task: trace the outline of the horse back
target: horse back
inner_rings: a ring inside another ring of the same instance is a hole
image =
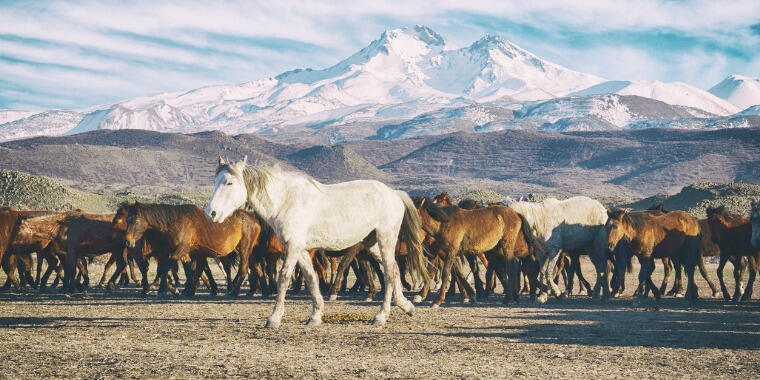
[[[753,255],[757,254],[759,250],[753,247],[751,243],[752,229],[752,224],[748,218],[740,217],[735,218],[723,219],[720,221],[712,221],[708,220],[708,223],[713,223],[713,227],[717,227],[717,236],[711,236],[720,248],[720,250],[733,255]]]
[[[683,211],[673,211],[659,215],[648,213],[642,213],[641,217],[643,222],[641,226],[638,226],[638,240],[643,241],[642,247],[652,247],[651,252],[655,257],[660,257],[671,256],[682,251],[687,248],[692,248],[696,245],[696,241],[700,236],[700,229],[697,219]]]

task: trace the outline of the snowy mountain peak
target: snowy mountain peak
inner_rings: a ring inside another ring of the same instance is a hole
[[[743,109],[747,108],[751,106],[760,104],[760,78],[751,77],[735,74],[729,76],[708,91],[716,96],[726,100]]]
[[[576,71],[545,60],[499,36],[488,35],[463,48],[453,49],[443,37],[428,27],[417,26],[387,30],[358,52],[325,69],[299,69],[285,72],[277,76],[238,84],[209,86],[189,91],[157,94],[77,111],[53,111],[38,113],[0,112],[0,140],[55,134],[70,134],[99,129],[118,129],[127,128],[189,133],[208,130],[221,130],[229,134],[258,133],[275,139],[322,138],[329,135],[330,142],[362,138],[374,135],[387,126],[399,125],[404,129],[408,120],[416,125],[443,115],[439,124],[432,125],[424,134],[433,134],[455,129],[463,117],[479,124],[513,119],[513,110],[532,106],[532,102],[554,99],[557,107],[574,106],[579,112],[561,116],[564,121],[541,117],[537,114],[557,113],[554,107],[537,108],[530,118],[562,123],[555,128],[568,129],[571,125],[629,127],[622,115],[635,114],[640,125],[662,125],[644,123],[650,120],[672,122],[674,117],[701,118],[733,114],[739,111],[738,107],[705,91],[680,83],[665,83],[654,81],[627,81],[607,82],[596,76]],[[757,79],[734,75],[724,80],[728,98],[737,94],[757,104]],[[610,93],[638,96],[662,101],[640,101],[637,97],[595,96]],[[558,98],[575,94],[586,98]]]
[[[427,46],[445,46],[445,41],[443,37],[428,27],[420,25],[417,25],[413,27],[407,27],[396,29],[387,30],[383,32],[377,42],[390,47],[397,47],[393,45],[400,45],[402,46],[410,40],[415,40],[420,42]]]

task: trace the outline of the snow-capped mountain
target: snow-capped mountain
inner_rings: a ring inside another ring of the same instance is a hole
[[[661,126],[678,118],[694,120],[734,114],[739,111],[738,107],[707,92],[682,83],[665,83],[653,81],[612,82],[551,63],[499,37],[486,36],[468,46],[456,50],[444,38],[429,28],[418,26],[386,31],[360,51],[326,69],[297,69],[273,77],[240,84],[210,86],[190,91],[158,94],[78,111],[48,111],[44,112],[0,111],[0,140],[16,139],[42,135],[72,134],[98,129],[144,129],[165,132],[190,133],[207,130],[221,130],[229,134],[257,133],[276,139],[334,142],[360,138],[392,138],[466,130],[485,131],[492,127],[535,128],[562,130],[628,128],[631,124]],[[707,122],[688,122],[677,126],[708,127]],[[557,117],[557,107],[568,107],[564,115]],[[617,96],[600,96],[613,93]]]
[[[734,74],[728,77],[710,89],[709,92],[721,98],[726,100],[743,109],[756,105],[760,105],[760,78],[753,78]]]
[[[634,95],[659,100],[669,104],[695,108],[703,110],[717,115],[726,116],[740,111],[739,107],[706,91],[681,82],[673,82],[647,81],[641,80],[639,81],[607,81],[574,93],[572,95],[580,96],[604,94]]]

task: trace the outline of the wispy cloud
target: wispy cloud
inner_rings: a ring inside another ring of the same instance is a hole
[[[266,77],[299,67],[325,68],[368,44],[386,29],[418,24],[428,25],[458,46],[466,45],[486,33],[502,35],[534,53],[565,66],[613,79],[639,79],[680,80],[707,88],[730,73],[760,76],[760,2],[747,0],[729,2],[646,0],[631,2],[608,1],[474,2],[445,1],[361,2],[340,1],[320,2],[182,1],[143,1],[127,2],[78,0],[70,1],[0,2],[0,108],[81,108],[156,92],[185,90],[211,84],[242,82]]]

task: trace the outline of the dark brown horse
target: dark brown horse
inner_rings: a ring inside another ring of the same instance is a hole
[[[751,243],[755,248],[760,249],[760,200],[755,200],[751,202],[750,209],[750,219],[752,227],[752,232]]]
[[[24,236],[17,238],[18,228],[22,219],[41,215],[50,214],[45,211],[20,211],[5,207],[0,207],[0,262],[6,263],[6,265],[15,266],[18,259],[6,260],[3,258],[8,254],[16,253],[22,255],[27,255],[33,252],[40,252],[49,244],[50,240],[45,241],[26,239]],[[16,287],[21,285],[15,274],[9,274],[9,278]]]
[[[615,252],[615,261],[619,264],[614,268],[617,274],[616,282],[621,281],[626,264],[630,259],[629,255],[634,255],[638,257],[641,264],[639,279],[638,293],[645,297],[643,288],[647,286],[657,299],[661,297],[659,289],[652,283],[651,274],[654,268],[654,259],[668,257],[683,264],[687,270],[688,282],[686,297],[695,301],[698,297],[694,280],[694,269],[699,259],[701,244],[701,237],[698,222],[695,218],[682,211],[675,211],[659,215],[645,212],[635,213],[630,213],[625,210],[608,210],[608,220],[606,226],[608,248],[610,252]],[[624,242],[627,249],[617,249],[620,242]],[[620,284],[613,284],[614,289]]]
[[[724,206],[707,208],[707,222],[710,229],[712,241],[720,247],[720,262],[718,268],[718,275],[724,299],[729,300],[729,294],[724,284],[722,272],[727,260],[732,257],[738,262],[744,257],[748,258],[750,271],[747,285],[744,294],[740,295],[740,277],[735,278],[736,282],[736,289],[733,297],[734,301],[742,301],[751,300],[754,282],[760,263],[760,250],[751,245],[752,225],[748,218],[728,212]]]
[[[438,299],[433,303],[434,307],[440,306],[445,299],[446,292],[449,288],[453,265],[462,252],[470,252],[475,254],[484,253],[498,247],[509,264],[514,258],[514,248],[517,237],[522,225],[521,217],[511,209],[504,207],[492,207],[470,210],[460,209],[445,211],[431,200],[425,198],[418,202],[417,207],[421,222],[422,230],[434,239],[433,251],[445,259],[442,277],[443,281]],[[513,291],[509,286],[505,293],[505,300],[509,300],[512,295]],[[420,294],[423,298],[427,294]]]
[[[240,257],[238,272],[234,280],[231,295],[238,295],[243,281],[247,278],[250,254],[258,240],[261,229],[257,219],[247,212],[239,211],[222,223],[213,223],[205,218],[204,211],[193,205],[136,204],[127,205],[127,229],[125,239],[128,246],[132,248],[149,228],[163,234],[167,240],[171,259],[189,261],[192,255],[202,257],[223,258],[236,251]],[[165,293],[166,286],[167,260],[162,260],[164,265],[159,265],[159,271],[162,277],[159,294]],[[194,287],[200,276],[198,269],[189,276],[187,284]],[[191,288],[190,295],[195,289]]]

